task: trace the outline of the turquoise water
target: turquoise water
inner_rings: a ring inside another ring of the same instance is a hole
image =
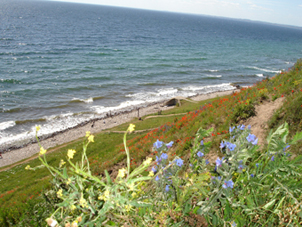
[[[302,54],[302,29],[268,24],[212,17],[90,5],[41,1],[1,0],[0,7],[0,150],[14,145],[15,141],[33,138],[35,125],[42,125],[41,133],[46,135],[75,126],[85,121],[102,117],[109,111],[118,111],[124,108],[133,108],[137,105],[144,105],[177,96],[189,96],[216,91],[234,89],[229,83],[237,83],[243,85],[250,85],[266,77],[271,77],[282,70],[290,68]]]

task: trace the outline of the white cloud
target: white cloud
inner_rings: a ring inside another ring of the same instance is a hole
[[[275,10],[267,8],[257,5],[254,3],[250,1],[247,1],[247,3],[250,7],[251,9],[256,10],[272,11],[273,11]]]

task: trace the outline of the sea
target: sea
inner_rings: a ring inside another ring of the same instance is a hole
[[[267,77],[271,77],[293,66],[297,59],[302,57],[302,28],[242,20],[206,16],[94,5],[37,0],[0,0],[0,151],[35,140],[35,125],[41,125],[40,135],[48,136],[61,131],[67,130],[94,119],[105,117],[108,112],[115,113],[127,109],[133,109],[178,96],[190,97],[195,95],[234,89],[233,84],[249,86]]]

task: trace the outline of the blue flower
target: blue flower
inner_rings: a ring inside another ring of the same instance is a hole
[[[157,155],[156,157],[156,161],[159,165],[162,159],[163,158],[159,158]]]
[[[204,145],[204,141],[202,140],[201,139],[200,145],[203,146]]]
[[[223,158],[220,160],[219,156],[216,161],[216,166],[219,167],[222,165],[223,161],[224,158]]]
[[[168,159],[168,155],[166,153],[162,153],[161,156],[162,159]]]
[[[290,147],[290,145],[287,145],[284,149],[283,147],[283,151],[284,151]]]
[[[223,140],[220,144],[220,147],[221,149],[225,147],[225,144]]]
[[[229,143],[228,146],[228,147],[230,151],[234,151],[235,147],[236,149],[236,144]]]
[[[218,176],[217,179],[220,180],[221,180],[221,176]]]
[[[229,132],[231,133],[235,128],[235,126],[233,127],[229,127]]]
[[[158,181],[159,180],[159,176],[156,176],[155,179],[155,181]]]
[[[243,125],[238,125],[238,127],[240,130],[244,130],[245,126],[246,125],[241,124]]]
[[[205,162],[207,166],[209,163],[209,162],[206,158]]]
[[[170,185],[166,185],[165,190],[167,192],[170,190],[170,188],[169,190]]]
[[[243,165],[239,165],[238,167],[241,171],[243,169]]]
[[[183,165],[183,160],[179,158],[179,159],[174,160],[176,161],[176,165],[180,167]]]
[[[252,145],[257,145],[258,141],[258,138],[250,143],[254,144]]]
[[[233,188],[234,183],[233,182],[232,180],[227,181],[225,180],[223,185],[221,186],[224,188]]]
[[[275,159],[275,157],[273,155],[271,158],[271,161],[274,161]]]
[[[163,143],[161,140],[160,142],[157,138],[157,140],[153,145],[155,148],[160,149],[158,148],[162,147]]]
[[[249,175],[252,177],[254,177],[254,174]]]
[[[157,171],[157,167],[155,166],[153,166],[151,170],[152,171],[154,172],[152,173],[156,173]]]
[[[248,125],[248,129],[250,130],[251,129],[251,125]]]
[[[248,142],[251,142],[255,140],[256,138],[257,137],[253,134],[250,134],[249,132],[249,134],[246,138]]]
[[[256,167],[258,168],[259,167],[259,163],[256,163]]]
[[[197,156],[199,157],[203,157],[205,155],[203,153],[199,151],[198,153],[197,151]]]
[[[234,220],[231,225],[232,227],[236,227],[237,225]]]
[[[170,142],[166,144],[167,149],[168,148],[171,148],[174,142],[172,141],[170,141]]]

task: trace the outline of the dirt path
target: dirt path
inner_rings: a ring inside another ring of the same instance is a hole
[[[267,122],[270,120],[276,110],[280,108],[283,104],[284,98],[279,98],[274,101],[266,102],[262,104],[255,107],[256,109],[256,116],[252,117],[245,121],[240,123],[246,125],[246,126],[251,125],[251,131],[258,139],[258,144],[261,148],[266,142],[265,138],[266,134],[266,131],[268,128]],[[211,150],[206,156],[210,163],[215,163],[216,160],[219,155],[218,151]]]

